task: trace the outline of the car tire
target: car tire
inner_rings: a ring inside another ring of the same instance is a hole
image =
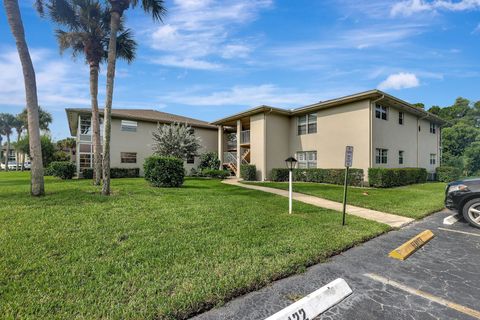
[[[462,211],[464,219],[468,222],[473,226],[477,228],[480,228],[480,198],[476,198],[469,201],[463,206],[463,210]]]

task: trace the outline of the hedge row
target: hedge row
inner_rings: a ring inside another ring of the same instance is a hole
[[[255,181],[256,179],[256,166],[251,164],[242,164],[240,170],[240,174],[241,178],[247,181]]]
[[[140,173],[140,169],[138,168],[111,168],[110,170],[110,174],[111,178],[132,178],[139,177]],[[93,177],[93,168],[86,168],[82,170],[82,177],[86,179],[92,179]]]
[[[412,184],[421,183],[426,183],[428,174],[426,168],[369,168],[368,172],[369,178],[369,182],[370,186],[374,187],[385,188],[408,185]]]
[[[340,185],[344,183],[345,173],[345,169],[323,169],[313,168],[309,169],[293,169],[293,181],[323,183],[336,184]],[[348,184],[354,186],[362,186],[364,175],[363,169],[350,168],[349,171],[349,175]],[[288,181],[288,169],[284,168],[275,168],[271,170],[269,179],[272,181]]]
[[[443,166],[441,167],[437,167],[436,170],[436,177],[437,181],[446,182],[451,182],[457,180],[459,180],[462,174],[462,170],[456,167],[447,166]]]

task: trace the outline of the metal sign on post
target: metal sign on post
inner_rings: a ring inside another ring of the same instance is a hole
[[[344,189],[343,208],[343,212],[342,225],[345,225],[346,213],[347,189],[348,190],[347,186],[348,184],[348,177],[349,169],[352,165],[353,161],[353,153],[354,149],[353,146],[346,146],[345,157],[345,168],[346,166],[344,181]]]

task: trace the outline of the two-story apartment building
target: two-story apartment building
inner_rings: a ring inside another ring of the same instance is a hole
[[[224,165],[230,167],[239,175],[238,167],[243,163],[256,164],[258,180],[266,180],[272,169],[285,167],[284,160],[291,155],[297,157],[299,168],[342,168],[344,164],[345,147],[349,145],[354,147],[353,167],[363,169],[367,179],[368,168],[375,167],[395,168],[410,167],[422,167],[433,173],[440,161],[440,128],[443,122],[440,118],[397,98],[378,90],[364,92],[317,103],[296,109],[288,110],[267,106],[260,106],[213,122],[218,128],[218,152]]]
[[[200,138],[202,147],[200,153],[217,150],[217,128],[209,123],[199,120],[153,110],[129,109],[113,109],[111,113],[112,120],[111,133],[111,167],[122,168],[140,168],[140,174],[143,175],[143,165],[145,158],[153,154],[153,133],[159,125],[177,122],[190,125],[196,136]],[[93,152],[91,118],[91,108],[67,108],[66,111],[71,135],[75,137],[77,142],[76,159],[77,172],[81,173],[83,168],[91,168],[93,164]],[[196,157],[185,161],[185,167],[188,173],[192,167],[197,167],[199,159]],[[101,134],[103,131],[103,125],[101,120]],[[102,120],[103,110],[99,112]]]

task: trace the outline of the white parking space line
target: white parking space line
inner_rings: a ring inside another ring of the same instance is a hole
[[[480,311],[475,310],[452,302],[447,300],[422,291],[413,288],[400,283],[378,275],[369,273],[363,275],[373,280],[396,288],[411,294],[416,295],[429,300],[436,303],[447,307],[480,320]]]
[[[460,216],[458,215],[460,214],[454,214],[447,217],[443,220],[443,224],[446,225],[452,225],[459,221]]]
[[[438,227],[439,230],[451,232],[463,234],[475,236],[480,237],[480,234],[478,233],[464,232],[466,231],[455,230],[446,228]]]

